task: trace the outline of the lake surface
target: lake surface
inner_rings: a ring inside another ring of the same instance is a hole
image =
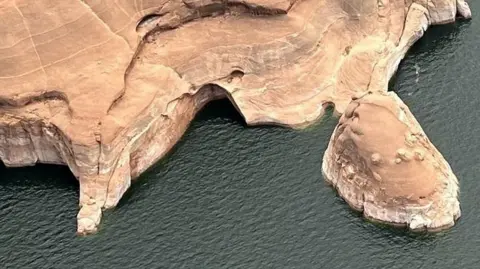
[[[322,179],[321,160],[337,119],[326,117],[319,124],[302,131],[271,127],[246,128],[242,119],[228,101],[214,102],[200,113],[174,151],[135,182],[117,208],[104,214],[99,234],[86,237],[75,237],[78,196],[78,184],[66,167],[40,165],[32,168],[7,169],[0,165],[0,268],[325,268],[329,269],[388,268],[480,268],[480,183],[477,178],[480,173],[480,120],[478,109],[480,105],[480,15],[471,21],[431,28],[423,39],[417,43],[403,62],[391,86],[410,108],[432,141],[448,160],[461,183],[462,218],[452,230],[432,235],[415,234],[370,223],[351,210]],[[480,10],[480,1],[470,1],[473,12]]]

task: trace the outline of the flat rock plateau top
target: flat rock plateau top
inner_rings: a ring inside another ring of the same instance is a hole
[[[12,167],[48,163],[68,165],[80,183],[80,211],[78,215],[78,233],[85,234],[97,231],[103,209],[114,207],[135,178],[167,153],[180,138],[197,112],[209,101],[228,97],[249,125],[270,124],[299,128],[312,124],[323,115],[327,106],[334,105],[336,113],[342,114],[354,96],[365,92],[378,93],[386,92],[388,82],[410,46],[421,37],[430,24],[452,23],[458,14],[468,19],[471,15],[468,4],[461,0],[150,0],[0,0],[0,158],[6,166]]]

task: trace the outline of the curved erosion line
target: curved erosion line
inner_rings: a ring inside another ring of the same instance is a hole
[[[16,98],[11,98],[0,96],[0,108],[18,108],[26,106],[31,104],[40,102],[57,101],[62,101],[68,106],[70,111],[69,101],[68,97],[64,92],[57,90],[53,90],[51,91],[43,92],[43,93],[36,95],[29,96]]]

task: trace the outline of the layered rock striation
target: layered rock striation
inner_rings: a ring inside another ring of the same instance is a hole
[[[390,78],[410,46],[421,37],[429,25],[453,22],[458,14],[467,18],[471,16],[468,6],[463,0],[431,0],[427,1],[397,0],[158,0],[145,1],[62,0],[0,1],[0,17],[5,20],[0,26],[0,159],[8,166],[24,166],[44,163],[67,164],[80,183],[80,211],[78,215],[78,234],[96,232],[103,209],[114,207],[135,178],[167,153],[180,138],[197,111],[206,103],[217,98],[229,98],[250,125],[269,124],[300,128],[312,123],[323,115],[326,107],[333,104],[337,113],[342,114],[354,95],[363,92],[385,92]]]

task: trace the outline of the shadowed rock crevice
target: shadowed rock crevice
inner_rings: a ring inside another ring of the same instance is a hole
[[[136,29],[137,32],[144,31],[142,32],[146,32],[150,31],[147,29],[152,29],[156,27],[156,25],[157,21],[161,19],[164,15],[165,14],[151,14],[144,16],[138,23]]]
[[[64,102],[68,107],[69,101],[67,97],[64,92],[58,91],[49,91],[36,96],[21,97],[17,98],[12,98],[0,97],[0,108],[13,108],[18,107],[27,106],[33,103],[41,102],[56,101],[60,101]]]
[[[266,16],[285,15],[290,9],[296,1],[282,0],[271,5],[269,1],[257,0],[248,1],[228,0],[210,0],[201,2],[194,0],[182,0],[180,5],[171,4],[174,8],[170,10],[169,5],[164,9],[160,9],[155,13],[150,14],[141,19],[137,26],[136,30],[143,36],[150,32],[166,31],[174,29],[188,22],[206,17],[227,16]]]

